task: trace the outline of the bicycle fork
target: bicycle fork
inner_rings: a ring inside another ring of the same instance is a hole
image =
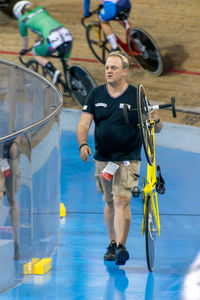
[[[147,183],[147,184],[144,189],[145,200],[144,203],[143,213],[142,228],[142,235],[144,235],[146,215],[147,211],[147,201],[148,197],[150,197],[149,201],[151,201],[151,206],[152,210],[151,214],[153,214],[155,219],[157,228],[156,230],[158,233],[159,236],[160,234],[160,224],[159,211],[158,204],[157,193],[154,189],[153,191],[151,185]]]

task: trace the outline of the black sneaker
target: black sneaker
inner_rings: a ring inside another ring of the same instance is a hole
[[[111,241],[111,242],[108,247],[107,250],[107,251],[104,256],[104,260],[107,261],[114,261],[115,259],[115,253],[116,247],[117,245],[115,241]]]
[[[129,258],[129,254],[125,247],[126,246],[124,246],[121,244],[119,244],[116,248],[116,256],[115,261],[116,265],[125,265],[126,262]]]

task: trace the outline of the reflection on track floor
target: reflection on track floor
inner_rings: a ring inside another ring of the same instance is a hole
[[[67,217],[61,220],[61,242],[56,254],[53,259],[53,269],[44,276],[33,276],[20,285],[1,295],[2,299],[18,299],[22,300],[35,299],[55,299],[118,300],[142,300],[159,300],[180,299],[180,289],[186,270],[196,255],[200,247],[199,237],[200,227],[200,199],[197,197],[200,165],[199,154],[157,146],[157,161],[160,165],[166,182],[166,195],[160,195],[159,201],[161,224],[161,234],[157,241],[157,259],[154,273],[148,273],[146,265],[144,238],[141,233],[141,203],[140,198],[134,198],[131,203],[132,211],[132,224],[126,248],[130,251],[130,259],[125,266],[117,266],[112,262],[104,263],[103,256],[108,243],[103,214],[103,203],[101,197],[96,191],[94,175],[94,165],[92,157],[88,163],[84,163],[80,160],[75,132],[67,131],[62,131],[61,147],[62,151],[62,168],[61,173],[62,183],[61,190],[62,196],[61,201],[65,204],[67,211]],[[141,170],[141,178],[145,173],[145,164],[143,159]],[[93,150],[93,138],[89,135],[89,143]]]

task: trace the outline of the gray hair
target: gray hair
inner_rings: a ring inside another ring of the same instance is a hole
[[[110,52],[108,56],[108,58],[114,56],[116,56],[120,58],[122,62],[123,69],[128,68],[129,68],[129,62],[126,56],[122,54],[118,51],[112,51],[114,52]]]

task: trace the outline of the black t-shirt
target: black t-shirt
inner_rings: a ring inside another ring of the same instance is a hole
[[[127,88],[120,96],[113,98],[109,93],[106,85],[101,85],[100,87],[94,88],[87,98],[83,108],[83,112],[92,114],[95,122],[95,150],[94,159],[101,161],[113,161],[136,160],[141,160],[141,146],[142,142],[138,125],[137,108],[137,89],[133,86],[129,84]],[[126,124],[123,111],[124,105],[125,103],[128,107],[128,114],[129,124]]]

